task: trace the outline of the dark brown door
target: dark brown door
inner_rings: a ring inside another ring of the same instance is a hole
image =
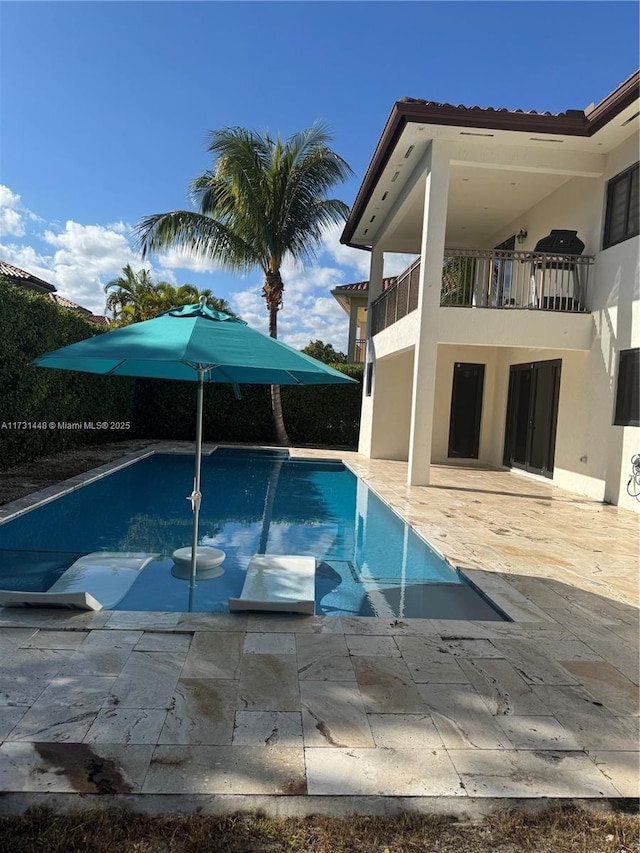
[[[510,374],[504,458],[505,464],[549,477],[553,474],[561,366],[561,360],[554,360],[527,364],[511,365]]]
[[[451,404],[448,452],[448,457],[467,458],[478,458],[479,452],[480,431],[484,375],[484,364],[456,363],[454,369]]]

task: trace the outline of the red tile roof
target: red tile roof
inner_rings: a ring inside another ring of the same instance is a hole
[[[369,280],[357,282],[343,285],[339,285],[332,289],[335,291],[346,292],[353,291],[361,291],[368,292]],[[387,277],[383,278],[383,284],[382,289],[385,290],[397,282],[397,276],[392,277]]]
[[[0,275],[35,290],[51,292],[55,292],[55,286],[37,277],[32,274],[3,261],[0,261]]]

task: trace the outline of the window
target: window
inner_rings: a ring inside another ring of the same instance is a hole
[[[373,378],[373,363],[371,362],[367,364],[366,373],[366,396],[371,396],[372,392]]]
[[[614,424],[624,426],[640,426],[640,348],[621,351],[619,357],[618,376]]]
[[[639,234],[639,164],[637,163],[629,169],[613,178],[608,184],[603,249],[614,245]]]

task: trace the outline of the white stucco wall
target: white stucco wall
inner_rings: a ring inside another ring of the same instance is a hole
[[[371,457],[406,461],[408,456],[411,407],[411,397],[414,361],[414,349],[396,355],[380,359],[376,363],[377,387],[372,419],[373,433],[370,452]]]

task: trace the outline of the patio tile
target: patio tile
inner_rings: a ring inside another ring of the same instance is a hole
[[[115,676],[73,676],[61,675],[53,678],[37,699],[33,707],[45,709],[61,706],[67,708],[81,708],[98,711],[105,703],[115,682]]]
[[[368,720],[376,747],[396,749],[443,749],[442,740],[429,714],[367,714]]]
[[[288,795],[306,793],[304,757],[302,748],[266,749],[262,746],[157,746],[143,786],[143,793],[177,794],[181,793],[208,794],[257,794]]]
[[[352,660],[360,693],[366,710],[375,713],[422,713],[426,711],[425,704],[412,680],[408,669],[402,658],[362,657],[354,657]]]
[[[166,711],[157,709],[114,708],[100,711],[84,738],[83,743],[118,744],[156,744],[166,716]]]
[[[613,751],[597,750],[589,753],[589,757],[603,774],[623,797],[633,798],[637,800],[640,794],[640,759],[637,751]]]
[[[92,631],[81,647],[70,656],[60,674],[71,676],[118,676],[131,654],[136,643],[142,635],[140,632],[124,632],[127,636],[120,636],[116,633],[111,635],[107,632],[101,631]]]
[[[310,795],[414,796],[465,796],[465,791],[461,789],[459,776],[445,750],[407,749],[332,749],[328,762],[326,750],[307,747],[305,753],[308,791]]]
[[[202,632],[242,632],[246,630],[248,615],[243,613],[181,613],[176,627],[177,631]]]
[[[116,611],[111,614],[106,626],[108,630],[134,629],[145,630],[170,630],[176,628],[180,620],[180,613],[143,612],[141,611]]]
[[[279,711],[300,711],[300,698],[297,675],[296,658],[292,655],[244,655],[241,663],[239,683],[239,703],[246,710]]]
[[[596,652],[613,665],[627,678],[635,684],[639,684],[640,674],[639,647],[637,641],[632,644],[624,644],[616,633],[603,627],[598,630],[591,630],[580,634],[580,638]]]
[[[243,650],[244,654],[296,654],[296,648],[295,635],[291,633],[274,632],[270,633],[260,633],[248,632],[245,636]]]
[[[175,687],[184,663],[184,654],[156,652],[141,652],[133,651],[116,679],[106,704],[112,707],[147,709],[152,708],[165,709],[169,707]]]
[[[163,651],[181,653],[187,653],[190,647],[192,638],[192,634],[168,633],[164,633],[145,631],[142,637],[134,647],[134,651]]]
[[[496,717],[495,721],[503,731],[516,749],[544,750],[544,749],[577,751],[581,748],[573,735],[552,716],[509,715]]]
[[[373,747],[374,743],[360,692],[354,683],[345,682],[301,681],[300,687],[305,746],[322,747]]]
[[[492,750],[449,749],[449,755],[470,797],[616,797],[618,792],[583,752]]]
[[[560,664],[572,674],[585,688],[593,697],[603,703],[613,713],[620,716],[639,716],[639,695],[637,686],[627,679],[613,666],[603,661],[561,660]]]
[[[405,662],[415,683],[465,683],[469,680],[456,659],[442,642],[436,639],[411,637],[397,637],[396,641]]]
[[[13,653],[14,650],[25,646],[34,635],[38,633],[38,627],[0,627],[0,661],[8,655]],[[0,608],[0,614],[6,613],[8,609]]]
[[[303,738],[301,714],[297,712],[259,711],[246,711],[238,710],[235,714],[235,723],[232,741],[234,745],[259,746],[274,748],[303,747]]]
[[[7,742],[12,741],[51,742],[81,743],[98,714],[98,709],[76,708],[67,708],[63,706],[54,706],[48,707],[40,705],[30,708],[7,738]]]
[[[426,710],[430,715],[444,744],[447,749],[461,749],[474,747],[481,750],[490,749],[511,748],[511,742],[497,724],[486,705],[471,684],[461,685],[454,684],[448,685],[427,684],[417,686]]]
[[[360,635],[350,634],[345,636],[346,642],[350,655],[369,656],[381,656],[388,657],[399,656],[400,652],[393,636]]]
[[[6,738],[20,721],[24,715],[29,710],[29,706],[0,706],[0,742]]]
[[[31,705],[47,686],[51,679],[57,675],[65,666],[75,653],[71,651],[46,649],[16,649],[12,655],[4,660],[0,672],[0,705]]]
[[[597,705],[589,694],[580,687],[538,685],[533,688],[549,710],[575,738],[582,749],[593,750],[620,750],[638,749],[638,743],[612,713],[602,706]]]
[[[448,649],[451,654],[457,658],[504,658],[504,654],[488,639],[478,638],[473,639],[443,640],[441,645]]]
[[[79,648],[85,641],[90,633],[83,631],[62,631],[40,630],[35,633],[27,640],[20,644],[22,648],[56,649],[75,650]]]
[[[506,659],[469,659],[460,661],[460,666],[493,715],[547,715],[548,710],[540,699],[520,676],[511,664]]]
[[[17,792],[96,793],[102,794],[139,793],[153,752],[153,746],[111,744],[49,743],[6,742],[0,748],[0,790]]]
[[[343,617],[341,619],[344,633],[365,635],[369,634],[380,635],[391,635],[404,634],[421,636],[425,635],[436,636],[436,629],[434,625],[434,620],[412,618],[391,620],[382,618],[358,617]]]
[[[355,676],[345,637],[341,635],[329,635],[321,636],[304,634],[296,636],[298,675],[301,681],[306,680],[318,681],[322,680],[333,681],[355,681]]]
[[[492,641],[503,638],[511,639],[524,636],[524,628],[515,622],[448,620],[432,619],[436,634],[443,639],[487,639]]]
[[[503,652],[506,658],[514,667],[526,682],[530,684],[561,685],[577,685],[576,679],[546,656],[541,654],[536,642],[528,640],[510,640],[498,639],[494,641],[497,648]]]
[[[234,714],[238,704],[238,683],[231,680],[181,678],[177,683],[172,701],[158,743],[163,744],[186,744],[229,745],[232,741]]]
[[[543,621],[549,619],[548,615],[540,608],[508,582],[508,576],[498,574],[498,573],[460,567],[473,583],[477,584],[490,599],[516,622],[521,623]]]
[[[184,664],[182,678],[213,678],[228,679],[237,677],[242,656],[244,637],[244,632],[225,632],[199,631],[194,634],[192,642]]]

